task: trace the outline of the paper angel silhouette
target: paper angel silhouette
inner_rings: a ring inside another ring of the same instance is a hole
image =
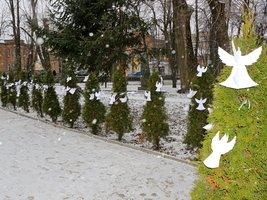
[[[203,99],[202,98],[198,99],[195,98],[195,101],[199,104],[197,108],[195,109],[200,110],[205,110],[206,109],[203,104],[206,102],[207,98]]]
[[[100,92],[95,92],[95,96],[97,100],[100,100],[101,98],[101,92],[99,91]]]
[[[208,131],[210,130],[215,126],[212,124],[208,124],[203,127],[203,128]]]
[[[71,88],[69,91],[69,93],[73,95],[75,93],[76,89],[77,88]]]
[[[190,88],[189,93],[187,95],[188,98],[193,98],[191,97],[196,96],[194,95],[198,92],[190,89],[192,88]]]
[[[70,82],[68,81],[72,80],[72,77],[67,77],[66,82]]]
[[[126,103],[127,101],[127,96],[126,96],[122,98],[120,98],[121,103]]]
[[[145,91],[144,95],[146,99],[146,101],[151,101],[151,93],[152,92],[148,91],[149,92]]]
[[[109,103],[111,105],[116,101],[115,97],[116,99],[116,93],[114,93],[114,95],[113,93],[109,99],[110,100]]]
[[[232,150],[235,144],[236,140],[236,135],[229,143],[228,140],[228,135],[224,135],[220,140],[219,137],[219,133],[221,132],[217,132],[217,134],[213,137],[212,141],[211,148],[213,152],[204,160],[204,164],[209,168],[215,168],[219,167],[219,163],[221,155],[227,153],[231,150]]]
[[[83,82],[87,82],[87,81],[89,77],[90,76],[85,76],[84,80],[83,81]]]
[[[156,85],[156,92],[160,92],[162,87],[162,83],[157,81],[155,87]]]
[[[206,72],[207,71],[207,67],[202,66],[198,65],[197,68],[198,74],[197,75],[198,77],[202,77],[202,74]]]
[[[255,86],[259,85],[258,84],[252,80],[247,71],[247,69],[245,65],[250,65],[256,62],[260,55],[262,50],[262,47],[260,47],[248,54],[244,56],[241,55],[240,47],[237,51],[236,49],[233,40],[232,42],[232,46],[234,55],[233,56],[228,53],[220,47],[218,48],[218,52],[219,56],[223,63],[227,65],[228,66],[233,66],[230,76],[223,82],[219,84],[222,85],[226,87],[237,89],[247,88]]]
[[[94,100],[94,98],[95,94],[93,93],[91,93],[89,99],[90,100]]]

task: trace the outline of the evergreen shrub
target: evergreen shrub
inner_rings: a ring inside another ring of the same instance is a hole
[[[21,85],[20,86],[20,93],[18,99],[18,106],[23,108],[26,112],[29,112],[29,106],[30,104],[28,90],[29,90],[28,86],[27,77],[27,73],[25,71],[21,71],[20,76]]]
[[[148,101],[144,107],[144,110],[142,116],[142,122],[141,126],[146,138],[153,143],[155,149],[159,149],[160,147],[160,138],[166,137],[169,133],[169,126],[167,122],[167,118],[166,111],[164,106],[165,102],[165,97],[163,93],[164,92],[157,92],[156,89],[156,81],[160,82],[160,78],[157,72],[153,72],[150,77],[149,77],[147,90],[151,92],[151,101]]]
[[[69,88],[70,90],[66,92],[66,94],[63,101],[64,105],[62,114],[62,118],[65,123],[69,124],[72,129],[74,124],[76,122],[81,113],[81,106],[79,102],[80,96],[80,90],[78,89],[77,80],[77,79],[72,69],[70,67],[67,71],[67,76],[65,79],[64,84],[65,88]],[[72,95],[71,90],[72,89],[76,90],[75,91]]]
[[[200,152],[200,158],[202,161],[208,157],[211,152],[211,141],[215,134],[220,131],[220,137],[224,134],[229,134],[229,142],[235,136],[237,137],[235,146],[232,151],[221,156],[220,165],[217,169],[206,168],[204,164],[200,162],[199,169],[200,179],[196,182],[196,186],[192,192],[192,199],[198,200],[211,199],[231,200],[235,199],[250,200],[262,200],[267,198],[267,156],[266,152],[267,142],[267,78],[267,47],[265,45],[258,61],[247,68],[250,77],[260,85],[246,89],[237,90],[229,88],[216,84],[214,90],[213,111],[208,118],[208,122],[215,125],[213,129],[206,135],[203,143],[203,147]],[[255,42],[256,38],[248,38],[246,39],[239,39],[237,46],[239,46],[244,56],[259,47]],[[226,80],[233,68],[225,67],[222,72],[219,78],[219,82]],[[241,107],[242,101],[247,103]]]
[[[43,92],[42,83],[42,79],[40,74],[35,73],[33,77],[33,81],[32,96],[32,106],[33,108],[37,113],[40,117],[43,117],[43,112],[42,108],[43,100]]]
[[[1,99],[2,107],[6,107],[7,106],[8,98],[8,91],[6,87],[7,81],[7,75],[6,73],[2,73],[0,76],[0,87],[1,91],[0,96],[1,94]]]
[[[205,129],[202,127],[205,126],[207,122],[207,118],[209,113],[207,109],[209,105],[212,101],[212,92],[213,84],[215,80],[214,75],[212,74],[212,70],[209,66],[207,72],[202,74],[202,77],[195,76],[192,80],[191,89],[198,92],[196,94],[191,100],[191,103],[189,107],[189,110],[187,124],[187,134],[186,134],[184,139],[184,143],[187,144],[188,149],[192,150],[196,148],[200,148],[202,144],[201,144],[205,135]],[[204,105],[206,109],[204,110],[197,110],[198,104],[195,99],[201,99],[199,98],[207,99],[206,103]]]
[[[105,116],[106,110],[104,105],[101,101],[101,100],[96,98],[95,94],[100,92],[99,82],[97,77],[94,73],[90,73],[89,77],[86,83],[85,91],[84,92],[85,104],[83,108],[83,111],[82,116],[87,125],[92,129],[92,133],[97,135],[100,131],[100,124],[104,122],[105,120]],[[90,100],[90,95],[91,95],[94,94],[94,98]]]
[[[132,130],[132,117],[130,114],[130,109],[128,105],[128,101],[124,103],[123,103],[118,99],[123,98],[127,95],[127,81],[123,69],[119,69],[113,73],[112,79],[113,85],[113,91],[114,95],[116,92],[116,98],[115,96],[116,101],[111,105],[110,110],[106,117],[106,126],[107,130],[111,130],[115,131],[118,135],[119,142],[122,138],[124,133]]]
[[[16,74],[13,70],[10,70],[8,75],[7,86],[8,84],[7,95],[8,93],[7,103],[12,105],[14,109],[15,110],[16,110],[17,100],[17,92],[15,84],[15,80]]]
[[[54,123],[55,122],[56,122],[61,113],[61,109],[56,92],[54,86],[54,78],[51,70],[48,70],[46,73],[44,83],[44,87],[47,86],[47,88],[44,88],[44,99],[42,107],[43,109],[44,114],[49,115]]]

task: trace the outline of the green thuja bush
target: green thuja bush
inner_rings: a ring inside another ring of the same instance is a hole
[[[94,73],[90,73],[89,77],[86,83],[85,91],[84,92],[85,104],[83,108],[83,111],[82,116],[87,125],[92,129],[92,133],[94,134],[98,134],[100,130],[100,124],[104,122],[105,120],[105,116],[106,110],[104,105],[95,95],[95,93],[99,93],[100,91],[99,82],[97,77]],[[90,97],[93,93],[94,95],[93,99],[90,99]]]
[[[128,106],[128,101],[124,103],[120,102],[120,98],[125,98],[125,96],[127,92],[127,81],[123,69],[119,69],[113,73],[112,79],[113,83],[113,91],[115,95],[116,93],[116,98],[115,96],[116,101],[111,105],[110,110],[106,117],[106,126],[107,130],[111,130],[115,131],[118,135],[118,140],[121,140],[125,132],[132,130],[132,117],[130,114],[130,110]]]
[[[61,113],[61,109],[56,92],[54,86],[54,78],[51,70],[48,70],[46,73],[44,83],[44,99],[42,107],[44,114],[49,115],[54,123],[55,122],[56,122],[58,117]],[[46,87],[48,88],[45,88]]]
[[[10,69],[9,74],[7,82],[7,95],[8,93],[7,103],[12,105],[14,109],[15,110],[16,110],[17,100],[17,92],[15,84],[15,77],[16,75],[12,69],[11,71]]]
[[[65,79],[64,84],[65,88],[67,88],[66,94],[63,101],[64,105],[62,115],[63,122],[64,122],[70,125],[71,128],[73,128],[74,123],[76,122],[81,113],[81,106],[79,102],[80,96],[80,90],[78,89],[77,80],[77,79],[72,69],[70,67],[67,71],[67,76]]]
[[[32,106],[33,108],[37,113],[40,117],[43,117],[43,112],[42,108],[43,100],[43,95],[42,80],[40,74],[34,74],[33,79],[33,80],[32,97]]]
[[[20,76],[21,85],[20,86],[20,93],[18,99],[18,106],[23,108],[26,112],[29,112],[29,106],[30,104],[28,90],[29,90],[27,80],[27,73],[25,71],[21,71]]]
[[[207,109],[209,105],[212,101],[212,92],[213,84],[215,79],[212,73],[212,69],[208,68],[207,72],[202,74],[202,77],[195,76],[192,80],[191,89],[198,92],[196,94],[191,100],[191,103],[189,109],[187,125],[187,134],[186,134],[184,139],[184,143],[187,144],[187,147],[192,150],[196,148],[200,148],[205,134],[205,129],[203,129],[203,126],[205,126],[207,122],[207,118],[209,113]],[[197,110],[198,104],[195,99],[201,99],[199,98],[207,99],[206,103],[204,103],[205,110]]]
[[[157,92],[156,89],[156,81],[160,82],[160,78],[158,74],[159,73],[153,72],[150,77],[148,81],[148,88],[147,88],[151,93],[151,101],[148,101],[144,107],[144,110],[142,116],[142,122],[141,126],[146,138],[153,143],[155,149],[159,149],[160,147],[160,138],[162,138],[168,135],[169,133],[169,126],[167,122],[167,118],[166,111],[164,106],[165,102],[165,98],[163,93],[161,92]]]
[[[7,106],[8,98],[8,91],[6,86],[7,82],[7,75],[8,74],[5,73],[1,74],[0,79],[1,94],[0,92],[1,97],[2,107],[6,107]]]
[[[224,134],[229,134],[229,142],[235,136],[237,137],[234,149],[221,157],[219,168],[212,169],[206,168],[204,164],[200,162],[199,169],[199,179],[196,183],[196,186],[192,192],[192,199],[199,200],[204,200],[208,199],[213,200],[231,200],[235,199],[250,200],[259,200],[266,199],[267,195],[267,156],[266,152],[267,142],[267,59],[267,47],[263,45],[263,50],[260,57],[257,62],[247,68],[250,77],[260,85],[246,89],[242,89],[238,90],[229,88],[216,84],[214,90],[213,111],[208,118],[208,122],[215,125],[213,129],[206,135],[203,143],[203,147],[200,152],[200,158],[202,161],[210,155],[211,151],[211,141],[215,134],[220,131],[220,138]],[[238,39],[237,44],[241,50],[243,55],[250,53],[259,46],[255,44],[256,38],[247,38],[245,39]],[[219,82],[226,80],[233,68],[225,67],[218,79]],[[241,108],[242,102],[246,103]]]

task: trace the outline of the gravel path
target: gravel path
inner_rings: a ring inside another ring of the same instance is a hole
[[[190,192],[194,186],[193,182],[197,179],[195,167],[190,165],[143,152],[115,144],[110,143],[48,124],[20,116],[0,109],[0,200],[125,200],[177,200],[190,199]]]

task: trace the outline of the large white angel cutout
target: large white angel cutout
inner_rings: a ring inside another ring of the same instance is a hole
[[[228,140],[228,135],[224,135],[220,140],[219,135],[220,132],[217,132],[215,136],[213,137],[211,145],[212,152],[204,161],[205,166],[209,168],[215,168],[219,167],[219,164],[221,156],[222,155],[232,150],[236,142],[236,135],[229,143]]]
[[[241,89],[246,88],[257,86],[258,84],[252,80],[247,71],[247,69],[245,65],[250,65],[256,62],[260,55],[262,50],[262,47],[260,47],[248,54],[243,56],[242,57],[240,49],[239,47],[237,51],[236,49],[233,40],[232,42],[232,46],[234,55],[233,56],[228,53],[220,47],[218,48],[218,52],[219,56],[223,63],[227,65],[228,66],[233,66],[233,68],[229,77],[223,82],[219,84],[222,85],[226,87],[237,89]]]

